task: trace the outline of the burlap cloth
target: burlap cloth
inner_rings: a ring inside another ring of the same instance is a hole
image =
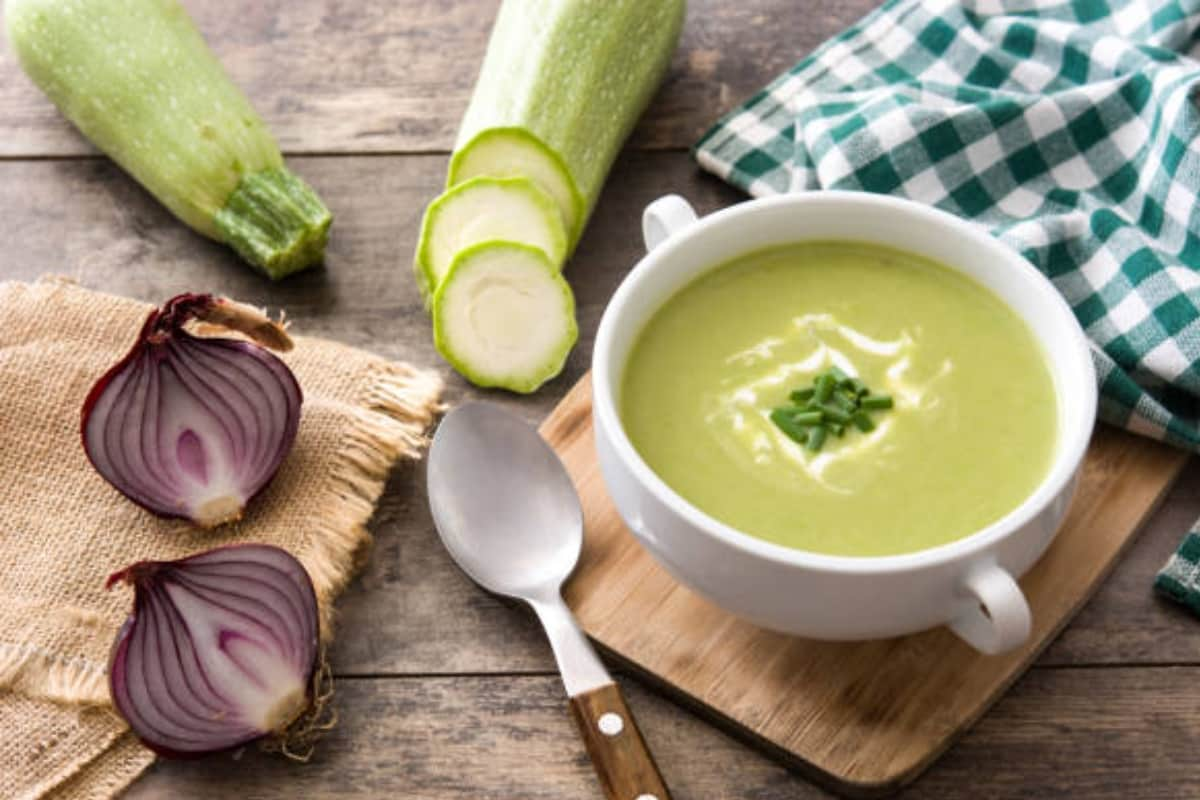
[[[331,342],[297,337],[295,350],[285,356],[305,392],[301,424],[295,446],[269,488],[253,502],[243,522],[212,532],[195,531],[187,522],[160,520],[121,496],[90,467],[80,443],[80,407],[91,384],[131,346],[150,306],[51,280],[34,284],[0,283],[0,732],[0,798],[101,798],[117,794],[154,760],[110,708],[105,672],[109,645],[132,603],[129,589],[102,590],[107,574],[139,559],[171,559],[231,541],[258,541],[282,546],[300,559],[314,580],[328,636],[332,599],[348,581],[368,536],[365,526],[393,463],[417,456],[437,406],[441,383],[436,376]]]

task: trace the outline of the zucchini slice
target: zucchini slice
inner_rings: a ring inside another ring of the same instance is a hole
[[[427,300],[437,289],[455,257],[462,251],[478,243],[489,241],[510,241],[528,244],[541,250],[556,268],[561,266],[566,254],[567,238],[557,207],[552,199],[528,179],[520,177],[501,178],[479,177],[461,184],[445,192],[429,206],[424,217],[415,260],[415,269],[419,285]]]
[[[461,374],[479,387],[501,387],[519,393],[531,393],[562,370],[566,359],[578,336],[573,295],[557,266],[539,249],[522,243],[489,241],[471,247],[458,254],[433,299],[434,343],[443,357]]]
[[[565,230],[569,235],[571,243],[578,240],[587,210],[585,201],[561,158],[533,135],[520,128],[492,128],[482,132],[452,156],[449,168],[447,186],[452,187],[478,176],[489,175],[500,177],[524,176],[531,180],[556,203]]]

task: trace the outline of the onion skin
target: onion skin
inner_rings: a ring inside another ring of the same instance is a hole
[[[268,737],[284,738],[287,727],[312,708],[312,678],[320,661],[318,604],[310,577],[297,560],[281,548],[259,544],[237,544],[217,548],[175,561],[142,561],[110,575],[104,588],[127,582],[135,588],[134,608],[117,633],[109,660],[109,686],[114,706],[146,747],[165,757],[190,759],[234,748]],[[265,706],[273,711],[271,725],[254,725],[244,712],[255,709],[255,692],[269,701],[278,681],[263,683],[281,668],[300,690],[284,695],[288,701],[281,714],[276,703]],[[182,735],[165,733],[159,720],[193,732]],[[277,625],[285,620],[291,627]]]
[[[298,429],[302,392],[289,367],[263,347],[287,351],[293,344],[283,327],[252,307],[206,294],[183,294],[149,314],[131,350],[100,377],[86,396],[81,413],[81,441],[92,466],[113,486],[132,501],[158,516],[188,519],[207,529],[239,519],[246,505],[265,489],[292,447]],[[253,341],[195,335],[184,328],[190,324],[207,332],[231,330],[243,333]],[[148,433],[131,429],[144,426],[150,413],[164,424]],[[234,457],[240,452],[255,456],[249,464]],[[182,420],[186,423],[173,433],[168,423]],[[184,458],[184,437],[190,435],[188,459]],[[227,401],[231,389],[238,402]],[[209,430],[207,439],[195,432]],[[247,430],[260,434],[248,439]],[[129,418],[131,407],[139,416]]]

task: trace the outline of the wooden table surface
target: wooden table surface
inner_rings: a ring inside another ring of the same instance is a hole
[[[562,376],[528,399],[476,391],[438,360],[409,266],[423,205],[441,188],[449,147],[474,80],[498,0],[183,0],[223,62],[266,119],[297,171],[317,188],[337,217],[326,266],[275,285],[258,278],[224,249],[193,235],[77,135],[21,75],[4,43],[0,50],[0,278],[29,280],[46,273],[67,274],[85,285],[157,302],[180,291],[219,291],[252,303],[286,308],[298,332],[331,337],[397,359],[438,367],[447,378],[450,403],[486,396],[538,422],[587,368],[592,339],[605,302],[640,253],[639,212],[656,195],[676,190],[707,212],[744,197],[697,170],[686,149],[717,116],[870,9],[874,0],[692,0],[682,43],[663,89],[620,159],[567,275],[577,293],[581,338]],[[572,726],[547,646],[530,615],[486,596],[457,571],[436,539],[426,502],[420,465],[395,473],[372,525],[376,541],[369,567],[340,601],[340,632],[333,652],[341,723],[309,765],[297,765],[260,755],[155,765],[128,793],[129,798],[599,798],[593,775]],[[1151,578],[1200,511],[1200,469],[1192,465],[1094,600],[998,705],[903,796],[910,797],[1200,797],[1200,690],[1200,621],[1151,595]],[[621,681],[676,798],[823,798],[823,791],[624,676]]]

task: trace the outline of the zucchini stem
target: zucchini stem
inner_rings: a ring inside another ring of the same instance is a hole
[[[221,210],[215,215],[214,222],[222,241],[232,247],[246,260],[272,279],[277,280],[322,260],[332,218],[331,214],[313,190],[285,167],[276,167],[243,176]]]

